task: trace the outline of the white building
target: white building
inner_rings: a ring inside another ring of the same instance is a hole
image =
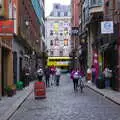
[[[71,49],[70,36],[71,30],[71,19],[70,6],[62,5],[58,4],[54,4],[53,11],[52,10],[51,15],[46,18],[45,26],[46,30],[46,36],[45,34],[46,43],[49,57],[50,56],[69,56],[69,53]]]

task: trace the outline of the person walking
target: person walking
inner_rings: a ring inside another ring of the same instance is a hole
[[[77,89],[78,83],[78,81],[80,77],[79,71],[76,69],[73,74],[73,79],[74,91],[78,90]]]
[[[56,68],[55,79],[56,77],[56,86],[59,86],[60,76],[61,75],[60,68]]]
[[[41,68],[37,70],[37,76],[40,81],[42,81],[43,76],[43,72],[42,68]]]
[[[44,72],[45,76],[46,83],[46,87],[47,87],[51,86],[49,84],[50,73],[50,71],[49,67],[46,67]]]
[[[51,76],[51,84],[52,86],[55,82],[55,77],[56,67],[55,66],[51,66],[50,70]]]
[[[108,66],[106,66],[103,73],[104,74],[105,82],[105,87],[108,88],[110,87],[110,80],[112,76],[112,70],[110,70]]]
[[[96,67],[95,69],[94,65],[91,66],[92,76],[92,83],[96,84]]]

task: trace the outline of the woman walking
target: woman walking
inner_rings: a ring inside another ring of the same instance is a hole
[[[78,81],[80,77],[79,71],[76,69],[73,73],[73,79],[74,91],[78,90],[77,89],[78,83]]]

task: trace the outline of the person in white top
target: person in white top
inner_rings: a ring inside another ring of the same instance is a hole
[[[60,68],[56,68],[56,74],[55,72],[56,80],[56,86],[59,86],[60,76],[61,75]]]
[[[110,87],[110,80],[112,76],[112,70],[110,70],[107,66],[104,70],[103,75],[104,73],[105,82],[105,86],[106,88]]]
[[[92,83],[95,83],[96,85],[96,67],[95,69],[94,65],[91,66],[92,76]]]
[[[42,68],[41,68],[37,70],[37,76],[40,82],[41,80],[42,82],[43,72]]]

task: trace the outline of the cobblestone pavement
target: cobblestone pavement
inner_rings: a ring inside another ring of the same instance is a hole
[[[32,93],[26,100],[18,110],[11,118],[10,120],[120,120],[120,106],[119,106],[100,95],[96,93],[88,88],[85,88],[84,92],[82,95],[79,91],[75,93],[73,90],[73,85],[71,80],[69,80],[69,76],[67,75],[65,75],[61,77],[61,82],[59,87],[51,87],[47,89],[47,98],[45,99],[35,100],[34,98],[34,94]]]

